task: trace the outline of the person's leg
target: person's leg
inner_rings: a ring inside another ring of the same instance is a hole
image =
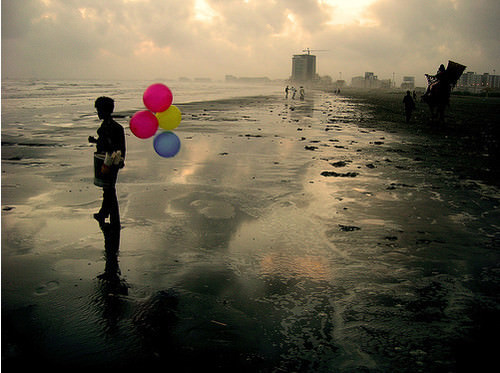
[[[108,192],[108,196],[107,194],[109,206],[108,204],[109,211],[108,209],[108,211],[110,218],[110,224],[115,228],[119,227],[120,223],[119,206],[116,193],[116,190],[113,186]]]
[[[103,187],[103,198],[101,208],[97,214],[94,214],[94,218],[100,223],[100,225],[104,224],[106,217],[112,217],[116,218],[117,202],[116,192],[114,187]]]
[[[99,223],[101,227],[105,222],[105,220],[109,215],[109,211],[107,193],[107,188],[103,188],[103,198],[101,207],[98,213],[95,213],[93,216]]]

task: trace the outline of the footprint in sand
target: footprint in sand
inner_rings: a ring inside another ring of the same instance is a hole
[[[51,281],[49,281],[44,284],[39,285],[35,290],[35,295],[46,295],[50,292],[55,290],[59,288],[59,282],[55,280]]]

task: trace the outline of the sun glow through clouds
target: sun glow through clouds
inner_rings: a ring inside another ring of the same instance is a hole
[[[368,18],[365,13],[368,7],[377,1],[375,0],[318,0],[320,4],[329,6],[332,9],[331,14],[331,21],[328,23],[335,25],[342,25],[356,23],[363,25],[369,25],[374,22]]]
[[[213,20],[217,15],[217,14],[210,6],[205,0],[196,0],[194,4],[194,13],[195,13],[194,17],[196,20],[208,23],[211,23]]]

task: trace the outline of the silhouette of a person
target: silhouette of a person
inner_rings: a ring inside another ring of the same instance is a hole
[[[99,119],[103,120],[101,125],[97,131],[98,137],[96,140],[93,136],[89,136],[89,142],[96,143],[96,153],[94,158],[95,174],[94,184],[103,188],[103,200],[101,210],[93,216],[102,227],[105,222],[106,218],[110,218],[110,224],[114,226],[120,226],[119,208],[116,193],[115,185],[119,169],[123,168],[126,149],[124,130],[122,126],[112,119],[112,115],[114,108],[114,100],[108,97],[99,97],[95,102],[95,106]]]
[[[100,226],[104,235],[105,249],[105,265],[104,272],[96,277],[100,280],[98,286],[99,304],[102,308],[102,313],[105,330],[108,334],[114,335],[118,333],[118,327],[119,321],[123,313],[123,301],[120,296],[124,296],[128,295],[128,285],[125,280],[120,277],[121,273],[118,261],[118,256],[120,241],[120,227],[108,223],[104,223]]]
[[[285,89],[285,97],[287,100],[289,91],[289,86],[287,85]]]
[[[112,281],[118,281],[121,273],[119,267],[118,260],[118,256],[120,241],[120,227],[115,226],[110,223],[104,223],[101,227],[104,236],[105,248],[105,259],[106,261],[105,266],[104,273],[98,276],[98,278],[107,280]]]
[[[446,76],[446,70],[444,65],[442,64],[441,64],[438,69],[437,73],[436,74],[436,78],[438,81],[442,81]]]
[[[448,78],[445,66],[441,64],[438,69],[436,75],[434,76],[435,80],[434,82],[428,85],[426,92],[424,95],[425,96],[431,95],[438,86],[441,88],[446,88],[448,84]]]
[[[305,96],[305,91],[303,87],[304,86],[301,86],[299,92],[300,96],[300,100],[304,100]]]
[[[408,123],[410,121],[412,113],[415,107],[415,103],[411,95],[411,92],[408,90],[405,97],[403,99],[403,104],[404,102],[406,121]]]

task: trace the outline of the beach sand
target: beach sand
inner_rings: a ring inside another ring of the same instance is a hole
[[[81,132],[81,145],[7,143],[2,149],[2,306],[3,365],[6,369],[27,366],[58,368],[167,368],[173,371],[198,371],[199,367],[221,371],[380,372],[459,371],[464,367],[478,368],[495,358],[489,338],[498,333],[498,188],[485,180],[447,167],[464,156],[443,133],[404,129],[403,115],[395,109],[392,116],[380,120],[381,102],[311,91],[304,102],[280,97],[256,97],[179,105],[184,119],[176,132],[182,143],[178,156],[167,159],[155,155],[151,141],[136,139],[127,128],[127,159],[116,183],[122,227],[120,232],[102,231],[91,215],[99,209],[103,192],[93,185],[93,148],[84,142],[90,133]]]
[[[344,96],[367,103],[371,108],[375,119],[373,123],[376,128],[402,134],[416,134],[425,136],[434,144],[439,145],[432,150],[437,156],[430,163],[440,163],[463,179],[477,179],[498,187],[500,183],[500,170],[498,166],[500,159],[500,131],[498,111],[500,104],[500,98],[457,95],[452,95],[449,106],[446,110],[444,123],[432,121],[428,105],[421,101],[422,91],[417,91],[416,107],[413,112],[410,124],[406,124],[401,118],[403,114],[402,98],[405,92],[397,91],[371,90],[357,90],[347,89],[342,92]]]

